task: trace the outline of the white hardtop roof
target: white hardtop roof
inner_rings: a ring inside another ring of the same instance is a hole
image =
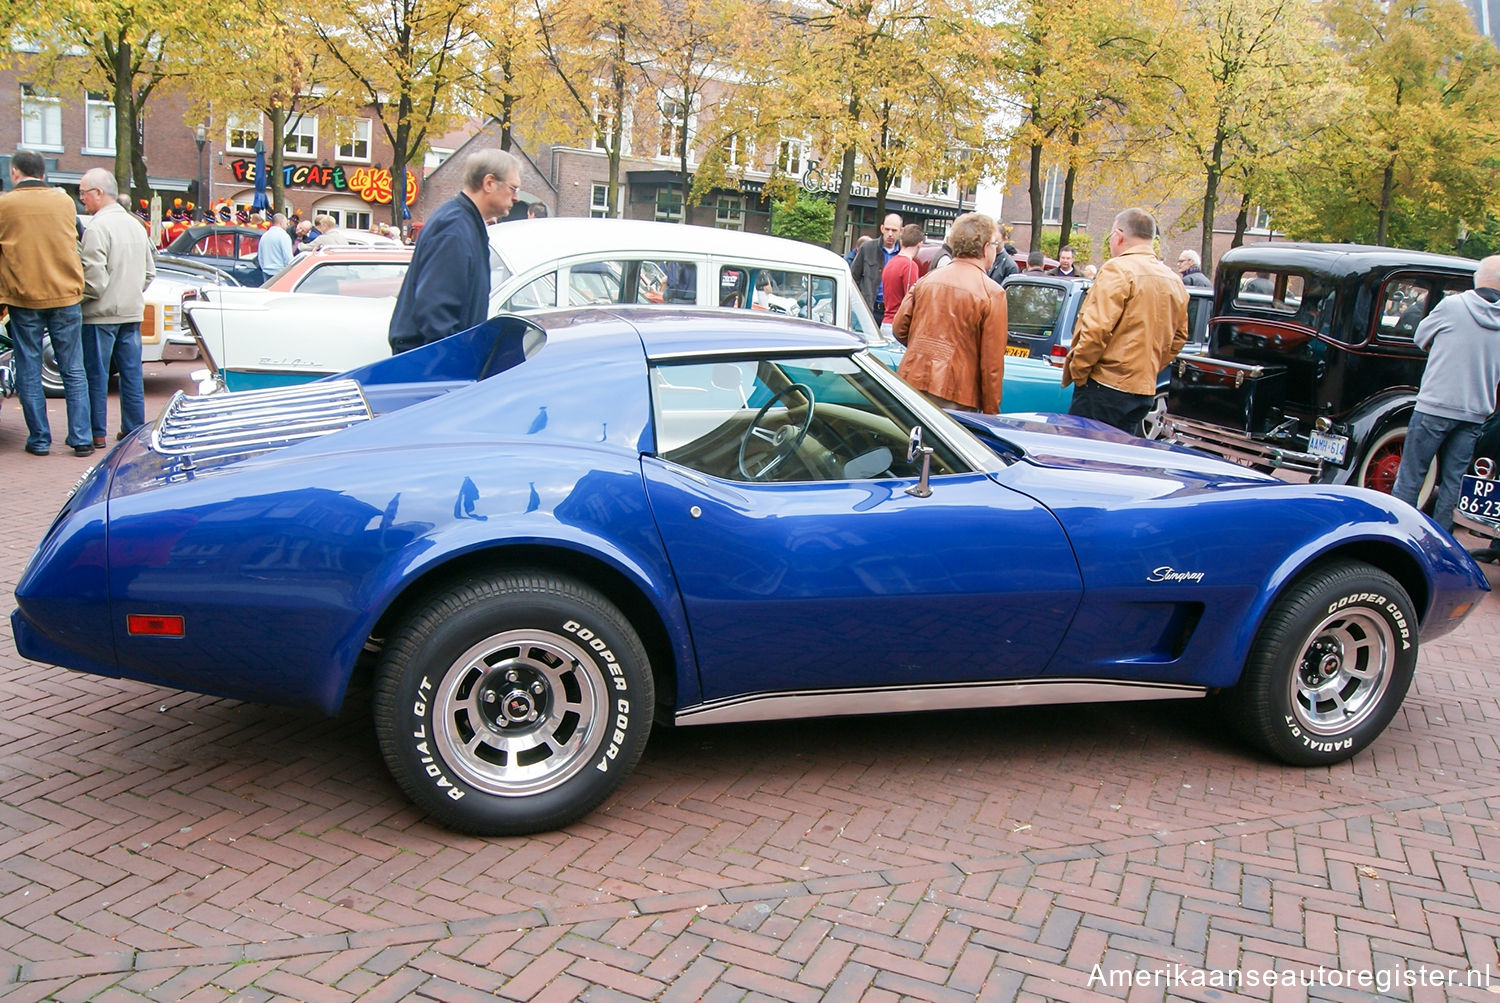
[[[815,265],[824,269],[848,267],[842,258],[825,248],[790,239],[695,225],[633,220],[566,217],[497,222],[488,227],[491,248],[501,256],[514,275],[544,263],[580,254],[608,253],[630,258],[670,257],[674,253],[730,255],[791,265]]]

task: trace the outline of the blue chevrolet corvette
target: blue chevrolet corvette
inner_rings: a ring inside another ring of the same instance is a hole
[[[654,726],[1059,702],[1201,697],[1219,692],[1250,742],[1289,764],[1322,765],[1355,755],[1393,718],[1412,679],[1419,641],[1454,629],[1488,588],[1478,566],[1447,534],[1406,504],[1361,488],[1290,485],[1180,447],[1151,443],[1069,416],[985,417],[944,413],[899,381],[846,331],[767,316],[627,307],[502,316],[441,342],[316,384],[171,401],[157,421],[126,440],[86,476],[50,528],[17,587],[13,634],[24,657],[87,672],[225,696],[337,711],[356,672],[372,672],[377,734],[390,770],[409,798],[449,827],[477,834],[523,833],[563,826],[588,812],[622,784]]]

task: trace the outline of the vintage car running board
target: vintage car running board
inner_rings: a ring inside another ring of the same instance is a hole
[[[682,709],[674,716],[677,726],[973,708],[1202,697],[1209,691],[1202,686],[1095,679],[1029,680],[942,684],[930,686],[895,686],[860,689],[829,689],[744,695],[712,701]]]
[[[337,431],[371,419],[372,413],[359,383],[352,380],[339,380],[263,390],[190,397],[178,390],[167,404],[152,432],[151,448],[158,453],[179,458],[189,463],[242,455],[279,448]]]

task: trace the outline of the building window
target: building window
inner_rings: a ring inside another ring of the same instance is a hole
[[[1271,216],[1268,210],[1261,206],[1256,206],[1249,215],[1248,230],[1252,232],[1269,233],[1271,224]]]
[[[58,98],[46,95],[29,84],[22,84],[22,146],[33,149],[62,150],[62,118],[61,103]]]
[[[424,157],[424,168],[428,171],[434,170],[445,162],[454,152],[452,149],[432,148],[427,151]]]
[[[657,189],[656,194],[654,219],[663,222],[682,222],[683,202],[680,190],[674,187],[662,186]]]
[[[728,137],[725,146],[725,162],[728,167],[737,169],[754,168],[754,145],[737,132]]]
[[[717,198],[715,225],[717,228],[733,230],[744,230],[744,197],[722,195]]]
[[[891,190],[910,191],[910,177],[908,173],[905,169],[901,169],[892,173],[890,184]]]
[[[345,128],[349,131],[346,139],[337,146],[337,159],[368,163],[371,159],[370,154],[372,127],[371,121],[368,117],[346,121]]]
[[[287,123],[283,136],[283,151],[286,156],[302,159],[311,159],[315,157],[317,146],[317,120],[314,116],[299,114],[294,117],[293,121]]]
[[[1064,173],[1059,167],[1055,166],[1048,171],[1044,182],[1043,195],[1043,216],[1042,223],[1047,224],[1060,224],[1061,220],[1064,182]]]
[[[255,143],[261,139],[260,118],[257,114],[253,119],[231,116],[227,119],[226,151],[236,153],[254,153]]]
[[[116,151],[116,126],[114,105],[104,94],[96,92],[86,92],[86,131],[84,153],[113,155]]]
[[[806,141],[801,139],[782,138],[779,145],[778,158],[778,164],[782,171],[793,176],[800,176],[803,172],[806,153]]]
[[[608,218],[612,216],[611,208],[608,197],[608,184],[593,184],[591,188],[591,200],[589,214],[591,218]]]
[[[601,86],[595,99],[593,120],[595,128],[590,144],[591,149],[602,152],[607,152],[607,144],[610,140],[614,122],[613,92]],[[620,153],[627,156],[630,146],[630,133],[633,122],[632,110],[627,106],[623,119],[620,140]]]
[[[316,210],[325,213],[334,219],[336,226],[351,230],[369,230],[372,222],[372,214],[368,211],[330,208]]]
[[[661,94],[657,103],[661,116],[658,152],[658,157],[678,159],[692,152],[684,147],[690,146],[696,123],[693,101],[686,104],[676,98]]]

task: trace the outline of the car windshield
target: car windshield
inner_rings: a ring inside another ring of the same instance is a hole
[[[668,460],[718,478],[742,481],[819,481],[917,477],[921,461],[907,461],[909,431],[924,421],[891,388],[846,356],[798,358],[659,364],[653,368],[653,400],[658,454]],[[933,447],[932,474],[945,474],[967,469],[957,453],[933,435],[926,442]]]

